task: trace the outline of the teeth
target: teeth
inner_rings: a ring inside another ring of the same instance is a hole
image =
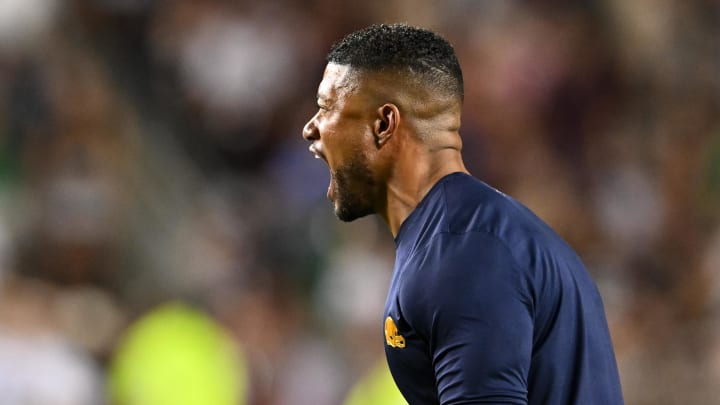
[[[319,153],[315,147],[314,143],[313,145],[310,145],[309,148],[308,148],[311,153],[313,153],[316,159],[322,159],[321,155]]]

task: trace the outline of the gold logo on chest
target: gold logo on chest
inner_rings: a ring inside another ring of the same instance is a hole
[[[385,321],[384,328],[385,336],[386,340],[386,344],[394,348],[404,348],[406,343],[405,344],[405,339],[402,335],[398,334],[398,329],[395,323],[392,318],[388,316]]]

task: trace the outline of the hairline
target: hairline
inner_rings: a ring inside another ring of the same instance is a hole
[[[355,92],[360,88],[364,78],[391,81],[393,89],[400,91],[408,86],[420,87],[427,92],[454,98],[462,105],[463,99],[462,94],[452,89],[445,88],[427,80],[427,73],[415,71],[412,66],[402,65],[395,66],[391,65],[377,67],[361,66],[354,65],[350,63],[344,63],[332,61],[327,61],[328,65],[344,66],[348,68],[348,74],[344,80],[343,87],[346,87],[349,92]],[[394,75],[397,80],[392,80]],[[378,93],[383,93],[379,89]]]

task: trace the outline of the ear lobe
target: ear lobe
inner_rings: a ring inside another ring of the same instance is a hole
[[[385,104],[377,109],[378,116],[374,124],[374,133],[377,145],[380,146],[384,145],[392,136],[398,127],[399,121],[399,109],[393,104]]]

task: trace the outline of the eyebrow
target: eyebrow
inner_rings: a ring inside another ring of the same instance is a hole
[[[320,104],[328,106],[332,103],[330,99],[321,95],[319,92],[316,96],[318,104]]]

